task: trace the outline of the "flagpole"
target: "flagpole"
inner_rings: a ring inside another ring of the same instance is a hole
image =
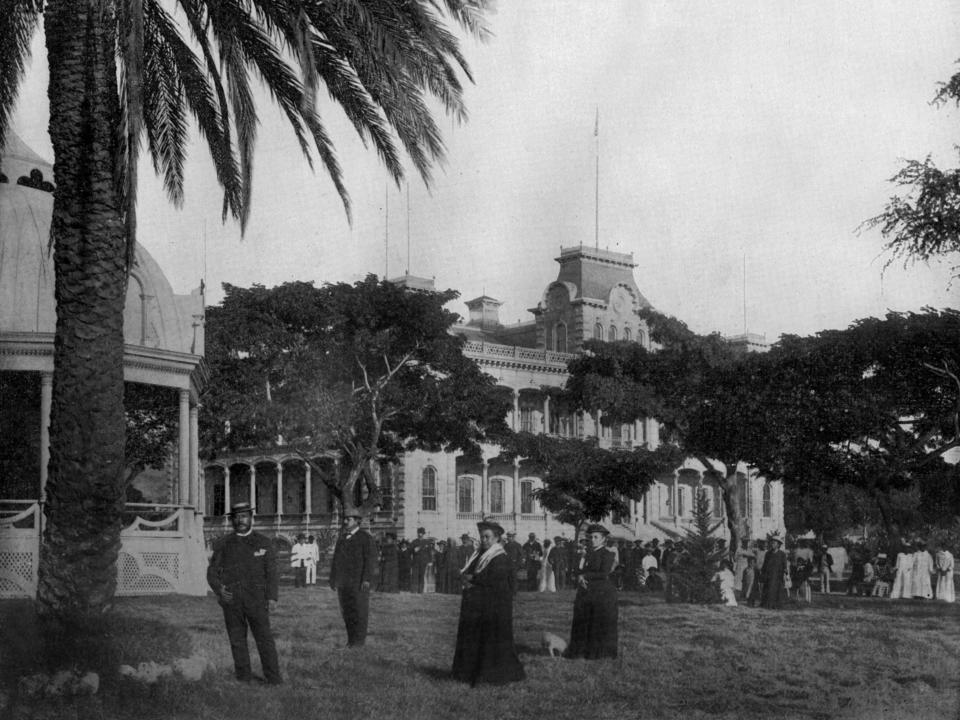
[[[599,137],[598,133],[599,123],[599,110],[597,105],[595,120],[595,214],[595,249],[599,250]]]

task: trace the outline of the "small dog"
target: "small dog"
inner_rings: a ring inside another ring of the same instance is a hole
[[[542,647],[547,651],[550,656],[555,658],[562,657],[567,648],[567,642],[557,635],[549,632],[544,632],[542,636]]]

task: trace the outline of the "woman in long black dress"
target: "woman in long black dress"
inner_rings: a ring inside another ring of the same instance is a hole
[[[571,639],[564,657],[593,659],[617,657],[618,644],[618,620],[617,589],[610,577],[616,564],[615,554],[605,547],[605,542],[608,532],[602,525],[594,524],[587,527],[586,531],[589,547],[574,571],[577,590],[575,597]]]
[[[500,543],[504,530],[498,523],[484,521],[477,524],[480,535],[480,549],[469,558],[462,574],[463,592],[455,653],[452,671],[452,678],[475,685],[479,683],[501,684],[524,679],[525,674],[516,652],[513,637],[513,600],[515,579],[512,564]]]

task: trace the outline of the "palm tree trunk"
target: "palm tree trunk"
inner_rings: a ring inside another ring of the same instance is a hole
[[[39,567],[38,610],[46,617],[76,624],[107,609],[114,595],[124,493],[123,310],[126,291],[125,237],[114,171],[120,112],[116,79],[113,3],[106,0],[48,0],[44,16],[49,65],[50,134],[55,156],[54,172],[56,183],[51,234],[54,249],[57,314],[50,434],[51,444],[45,515],[46,523]]]

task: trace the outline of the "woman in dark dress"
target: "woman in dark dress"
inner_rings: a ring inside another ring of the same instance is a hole
[[[409,592],[411,588],[411,553],[409,549],[409,543],[405,540],[400,540],[398,547],[398,582],[399,590],[403,592]]]
[[[385,542],[381,549],[380,570],[381,571],[379,589],[382,592],[389,592],[394,593],[399,592],[399,578],[398,549],[396,543],[396,535],[392,533],[387,533],[385,537]]]
[[[585,530],[590,545],[574,570],[576,592],[570,642],[564,657],[593,659],[617,657],[618,644],[618,618],[617,591],[611,576],[616,563],[614,553],[604,545],[608,532],[602,525],[592,524]]]
[[[515,581],[512,564],[499,541],[505,530],[495,522],[479,522],[480,548],[469,559],[462,575],[463,590],[459,623],[452,673],[454,679],[474,685],[481,683],[500,684],[525,679],[525,673],[515,649],[513,637],[513,598]]]

